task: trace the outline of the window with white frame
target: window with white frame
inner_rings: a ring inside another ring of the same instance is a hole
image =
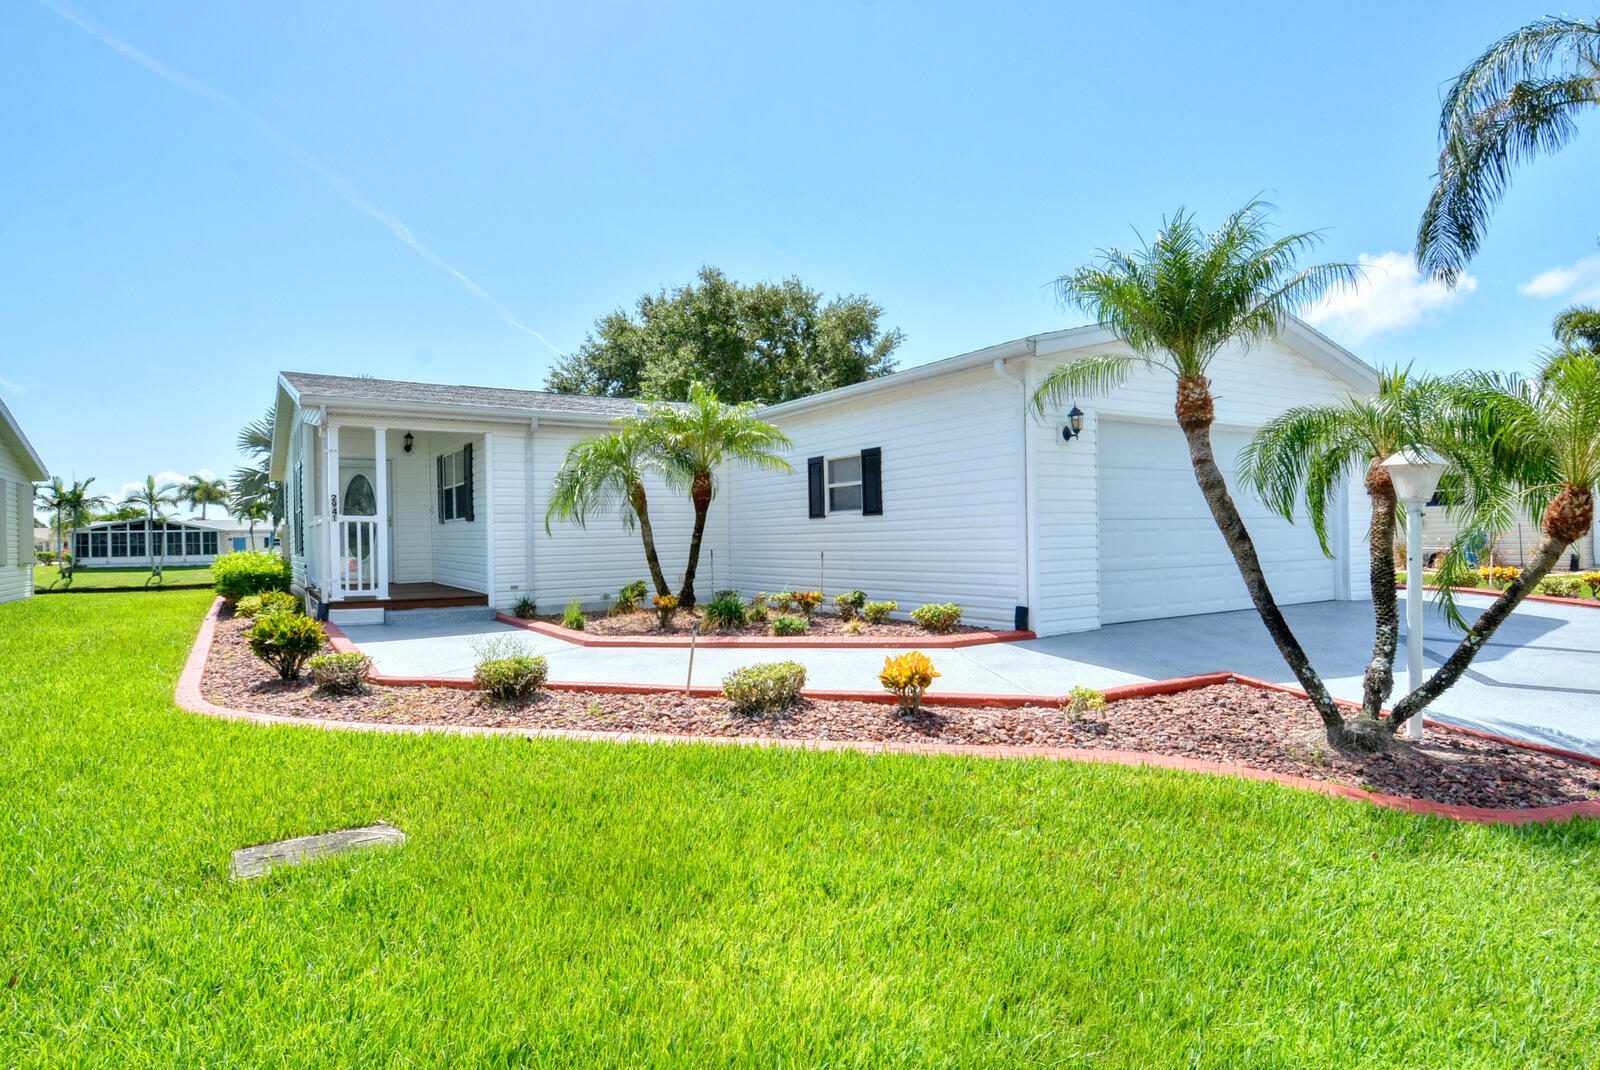
[[[472,448],[470,444],[457,451],[436,457],[438,489],[438,518],[441,523],[451,521],[470,521],[474,519],[472,496]]]
[[[828,459],[827,465],[828,512],[861,512],[863,503],[862,490],[862,462],[860,454]]]

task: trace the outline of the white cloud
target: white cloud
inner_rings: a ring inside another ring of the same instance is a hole
[[[1364,278],[1354,286],[1341,286],[1329,291],[1306,311],[1305,319],[1345,342],[1356,344],[1380,334],[1414,327],[1428,317],[1451,307],[1477,288],[1478,280],[1470,275],[1463,274],[1453,289],[1421,275],[1410,253],[1390,251],[1377,255],[1361,254],[1357,261],[1364,269]]]
[[[0,387],[14,394],[20,394],[24,392],[23,386],[11,380],[4,377],[0,377]]]
[[[1575,302],[1588,303],[1600,300],[1600,255],[1592,255],[1580,259],[1569,266],[1550,268],[1517,287],[1518,292],[1524,295],[1543,298],[1562,297]]]

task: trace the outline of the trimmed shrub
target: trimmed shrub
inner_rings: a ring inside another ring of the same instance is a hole
[[[702,628],[709,631],[724,628],[743,628],[748,620],[748,610],[736,592],[721,594],[703,607]]]
[[[547,658],[524,653],[481,660],[475,668],[474,683],[499,701],[518,701],[532,696],[543,686],[548,674]]]
[[[641,579],[627,584],[619,590],[612,612],[619,615],[630,614],[637,611],[648,590],[646,582]]]
[[[862,616],[868,624],[879,624],[887,622],[891,618],[891,614],[898,610],[898,603],[894,601],[866,602],[862,609]]]
[[[215,589],[219,595],[232,600],[269,591],[288,591],[291,581],[290,563],[276,553],[261,551],[238,551],[218,557],[212,567]]]
[[[303,612],[303,605],[300,599],[285,591],[271,591],[256,595],[249,595],[239,599],[235,606],[235,614],[240,617],[251,618],[277,613],[287,613],[298,614]]]
[[[678,605],[677,597],[669,593],[655,596],[653,602],[657,614],[660,627],[664,629],[668,628]]]
[[[771,633],[776,636],[795,636],[804,634],[808,631],[809,624],[806,618],[789,614],[780,614],[771,620]]]
[[[1072,721],[1076,721],[1089,713],[1106,709],[1107,703],[1103,692],[1084,686],[1075,686],[1069,693],[1064,704],[1064,711]]]
[[[366,679],[372,664],[368,656],[357,651],[340,653],[320,654],[310,658],[305,666],[320,689],[332,692],[352,694],[366,691]]]
[[[797,700],[806,681],[805,667],[792,661],[759,664],[735,670],[723,679],[723,694],[733,705],[735,712],[746,715],[756,715],[785,708]]]
[[[765,605],[752,605],[747,612],[747,620],[751,623],[763,624],[767,623],[769,616],[768,610]]]
[[[537,616],[537,604],[533,599],[525,596],[517,600],[513,607],[512,615],[519,619],[532,619]]]
[[[803,613],[805,617],[809,620],[817,607],[822,603],[824,597],[821,591],[809,591],[792,593],[793,606]]]
[[[586,617],[578,600],[574,598],[567,603],[562,619],[562,625],[568,629],[581,631],[586,629]]]
[[[261,597],[257,595],[249,595],[237,601],[234,609],[235,615],[247,619],[256,617],[262,609]]]
[[[846,621],[850,621],[856,618],[861,612],[866,602],[865,592],[858,590],[850,590],[835,596],[834,603],[839,616]]]
[[[946,603],[924,605],[912,611],[911,616],[916,623],[928,631],[938,633],[946,633],[952,631],[960,622],[963,610],[959,605]]]
[[[302,615],[278,612],[259,615],[252,626],[244,634],[252,651],[275,669],[283,680],[297,680],[306,661],[320,650],[325,640],[325,634],[317,622]]]
[[[895,696],[902,711],[908,714],[919,713],[924,694],[934,679],[941,675],[936,671],[930,658],[920,651],[911,651],[896,657],[886,657],[885,664],[879,676],[880,683]]]

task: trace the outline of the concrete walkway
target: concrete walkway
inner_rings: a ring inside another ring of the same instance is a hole
[[[1254,611],[1243,611],[1108,626],[1094,631],[1014,643],[931,651],[941,675],[933,691],[1059,696],[1077,685],[1098,687],[1225,670],[1281,683],[1295,683]],[[1430,710],[1430,717],[1600,756],[1600,609],[1525,602],[1497,632],[1467,675]],[[380,674],[471,677],[477,645],[490,636],[510,636],[550,661],[553,680],[682,685],[688,678],[688,649],[582,647],[489,620],[463,619],[344,627],[345,634],[372,658]],[[1357,699],[1372,640],[1371,603],[1327,602],[1286,607],[1286,617],[1336,696]],[[761,661],[796,660],[808,667],[809,686],[822,689],[873,689],[888,649],[726,648],[696,651],[693,683],[714,686],[731,669]],[[1429,604],[1424,647],[1430,669],[1447,659],[1459,637]],[[1462,596],[1461,603],[1469,620],[1491,602],[1486,596]],[[1397,659],[1404,688],[1405,645]]]

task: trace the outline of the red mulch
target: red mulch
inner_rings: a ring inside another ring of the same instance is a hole
[[[697,609],[676,612],[668,629],[661,628],[657,614],[651,609],[616,615],[595,613],[586,615],[585,633],[605,636],[646,635],[686,637],[699,628],[702,613]],[[848,632],[848,624],[835,614],[819,612],[813,614],[805,634],[811,636],[840,636],[858,634],[863,637],[923,637],[933,634],[911,621],[893,620],[877,624],[861,623],[860,633]],[[725,628],[699,633],[703,635],[764,637],[771,635],[771,619],[781,614],[770,609],[768,622],[747,624],[744,628]],[[987,630],[982,628],[960,625],[945,634],[961,634]],[[560,615],[542,615],[536,619],[558,625],[564,624]],[[797,609],[788,615],[802,616]]]
[[[1454,733],[1433,730],[1420,746],[1401,743],[1384,755],[1351,755],[1332,752],[1322,744],[1319,718],[1306,700],[1237,684],[1216,685],[1178,694],[1124,700],[1074,722],[1057,707],[977,708],[927,706],[917,718],[904,718],[892,704],[805,699],[783,713],[765,717],[738,716],[722,698],[549,691],[525,703],[499,704],[477,691],[430,687],[374,687],[362,695],[324,695],[308,680],[286,683],[252,655],[240,635],[248,621],[225,619],[220,621],[201,687],[206,698],[221,705],[279,715],[364,722],[540,728],[691,735],[1019,745],[1134,751],[1225,762],[1437,802],[1501,808],[1545,807],[1600,797],[1600,767]]]

